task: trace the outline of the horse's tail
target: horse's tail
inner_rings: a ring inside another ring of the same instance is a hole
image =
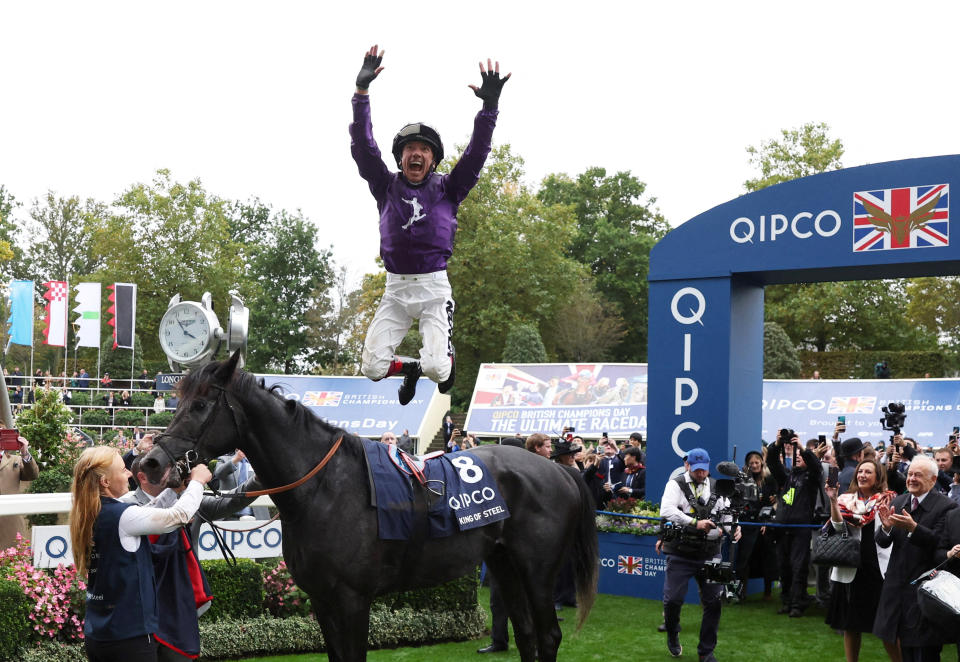
[[[578,610],[576,626],[578,630],[583,626],[594,604],[598,577],[598,541],[596,527],[596,514],[594,500],[582,478],[578,474],[575,478],[580,494],[580,516],[575,531],[573,543],[573,563]]]

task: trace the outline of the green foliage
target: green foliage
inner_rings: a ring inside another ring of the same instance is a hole
[[[874,365],[882,360],[888,362],[892,378],[922,378],[927,372],[933,377],[943,377],[946,360],[943,351],[829,351],[825,352],[799,351],[799,357],[804,375],[811,375],[815,369],[820,372],[822,378],[835,379],[874,379]]]
[[[557,360],[582,363],[607,361],[612,359],[617,348],[626,334],[626,327],[616,305],[609,302],[598,292],[594,289],[592,281],[583,279],[576,290],[572,293],[569,303],[559,311],[558,323],[553,331],[553,337],[556,349]]]
[[[133,369],[135,375],[143,369],[143,348],[141,344],[141,333],[136,333],[134,339],[134,350],[113,347],[114,340],[111,333],[104,334],[101,346],[101,374],[109,373],[114,383],[128,381],[131,373],[131,358],[133,359]],[[101,387],[100,398],[111,390],[115,391],[118,396],[123,389],[115,387],[105,389]],[[138,328],[142,315],[139,310],[140,298],[138,294],[138,310],[137,314]],[[113,315],[104,315],[108,318]]]
[[[502,361],[508,363],[542,363],[547,361],[547,355],[539,331],[533,324],[516,324],[511,326],[506,336],[502,356]]]
[[[750,156],[750,164],[760,170],[760,176],[746,181],[743,186],[751,192],[797,178],[842,168],[841,160],[845,151],[841,140],[829,138],[829,126],[825,123],[819,123],[807,123],[796,129],[781,129],[782,140],[764,140],[759,147],[749,146],[746,150]]]
[[[162,412],[150,414],[148,418],[148,424],[152,427],[165,427],[169,425],[174,415],[174,411],[162,411]]]
[[[833,350],[932,350],[937,348],[936,335],[913,323],[905,313],[907,300],[906,281],[901,279],[888,280],[857,281],[769,286],[766,290],[765,319],[779,324],[790,336],[794,344],[802,348],[814,348],[820,351]]]
[[[264,584],[262,566],[251,559],[238,558],[235,567],[222,560],[206,560],[201,562],[211,587],[212,594],[216,596],[204,619],[217,620],[232,618],[255,618],[263,614]]]
[[[130,408],[122,409],[116,409],[114,420],[114,425],[119,426],[133,427],[136,426],[144,426],[147,419],[147,415],[144,409],[138,408]]]
[[[262,617],[252,620],[225,620],[207,623],[205,618],[201,620],[201,655],[205,660],[254,655],[277,655],[295,653],[318,652],[324,650],[324,640],[318,624],[313,618],[295,617],[280,619]],[[400,645],[421,645],[441,641],[476,639],[484,630],[485,611],[475,603],[468,610],[460,612],[418,611],[408,608],[392,611],[375,604],[371,610],[368,644],[371,649],[390,648]]]
[[[931,335],[937,337],[945,347],[955,353],[960,349],[960,308],[955,304],[960,298],[960,278],[954,276],[937,278],[933,277],[913,279],[907,282],[906,289],[907,300],[905,317]]]
[[[230,204],[205,190],[199,179],[183,183],[174,181],[168,170],[158,170],[152,182],[133,184],[114,201],[114,213],[98,221],[93,232],[93,250],[104,257],[104,265],[96,275],[103,282],[126,281],[135,273],[138,287],[137,308],[137,334],[144,343],[143,352],[138,349],[137,355],[152,365],[166,362],[158,341],[158,325],[172,294],[179,292],[185,299],[199,301],[204,291],[210,291],[218,307],[229,301],[228,291],[242,283],[244,267],[241,248],[231,235]],[[118,375],[128,376],[130,368],[129,353],[125,350],[126,366]]]
[[[477,184],[459,209],[456,250],[448,268],[456,303],[454,342],[457,350],[457,384],[452,393],[455,403],[464,403],[470,396],[480,363],[502,355],[506,334],[516,323],[529,323],[541,328],[552,325],[585,269],[566,254],[566,248],[576,235],[576,218],[570,206],[544,203],[523,185],[523,161],[505,145],[492,150]]]
[[[479,567],[476,571],[458,579],[437,586],[389,594],[378,597],[375,602],[395,610],[406,607],[414,610],[450,612],[468,611],[476,605],[479,585]]]
[[[35,402],[33,406],[22,411],[16,419],[16,424],[22,436],[29,440],[34,455],[42,465],[54,465],[61,461],[62,442],[66,436],[69,423],[73,420],[73,415],[69,408],[61,402],[59,390],[42,388],[35,391]]]
[[[91,404],[91,393],[87,391],[73,390],[72,392],[71,403],[71,407],[75,408],[79,406],[86,406]]]
[[[22,645],[30,640],[30,625],[28,619],[28,614],[31,607],[30,601],[25,595],[23,589],[18,582],[10,579],[0,578],[0,625],[0,660],[7,660],[14,657]]]
[[[646,184],[625,170],[609,176],[604,168],[591,167],[574,180],[563,174],[551,175],[544,179],[537,198],[549,205],[566,205],[573,209],[577,218],[577,230],[567,253],[588,269],[595,281],[597,291],[608,301],[616,306],[616,311],[625,322],[623,335],[612,352],[614,359],[625,361],[646,361],[647,346],[649,253],[655,243],[669,231],[668,223],[654,206],[656,199],[646,195]],[[564,324],[564,319],[557,319],[557,326]]]
[[[247,360],[251,370],[293,373],[330,359],[308,343],[307,313],[313,308],[331,309],[331,303],[327,291],[335,283],[330,250],[318,250],[318,227],[301,215],[282,211],[273,216],[271,221],[254,232],[252,223],[243,224],[256,240],[246,246],[249,257],[250,298],[245,302],[251,311],[250,327],[255,339],[249,346]],[[247,206],[243,212],[263,216],[262,210]]]
[[[659,521],[654,518],[659,518],[659,505],[648,501],[639,501],[633,498],[614,498],[605,506],[605,510],[612,513],[622,513],[626,515],[633,515],[638,517],[619,517],[615,515],[596,515],[596,525],[598,532],[623,533],[634,535],[659,535]]]
[[[148,408],[152,409],[153,404],[155,399],[152,393],[146,392],[135,392],[131,394],[132,407]]]
[[[56,493],[69,493],[72,479],[73,463],[66,463],[52,464],[40,471],[38,477],[31,482],[28,491],[33,494]],[[58,517],[57,513],[30,514],[26,518],[31,526],[51,525],[57,523]]]
[[[774,322],[766,322],[764,326],[764,378],[771,379],[789,379],[799,377],[801,365],[797,355],[797,350],[787,334],[780,325]]]
[[[99,426],[100,425],[111,425],[111,416],[109,410],[105,409],[90,409],[84,409],[81,414],[81,420],[83,425]]]
[[[106,206],[90,198],[83,204],[77,196],[62,198],[49,191],[42,201],[38,200],[30,210],[29,239],[28,249],[24,256],[25,265],[31,278],[40,283],[51,280],[66,280],[72,276],[83,276],[94,273],[103,266],[103,257],[93,250],[93,237],[96,226],[106,217]]]

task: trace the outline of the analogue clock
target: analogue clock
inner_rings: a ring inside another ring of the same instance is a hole
[[[206,360],[219,348],[221,331],[215,315],[209,307],[190,301],[172,302],[160,322],[159,335],[161,346],[171,361],[187,365],[195,364]]]

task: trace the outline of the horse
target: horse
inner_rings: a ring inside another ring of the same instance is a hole
[[[553,601],[556,576],[566,558],[572,559],[578,603],[578,630],[592,607],[596,590],[598,559],[594,503],[577,472],[520,448],[490,444],[470,450],[491,472],[510,513],[507,519],[439,538],[419,536],[407,541],[379,539],[377,510],[370,506],[370,490],[362,441],[356,436],[326,423],[297,401],[284,398],[277,388],[265,389],[263,381],[238,368],[239,352],[228,359],[211,363],[186,375],[179,385],[180,403],[170,424],[141,464],[146,472],[162,472],[185,457],[198,463],[241,448],[250,460],[261,483],[267,486],[286,486],[316,472],[295,488],[271,496],[281,516],[283,556],[296,584],[309,595],[331,662],[363,662],[366,658],[371,603],[377,595],[439,584],[472,573],[483,560],[503,594],[522,662],[555,662],[561,638]],[[428,491],[413,480],[417,513],[425,519]]]

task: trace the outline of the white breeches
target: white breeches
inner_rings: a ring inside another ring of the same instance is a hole
[[[452,338],[454,305],[451,288],[445,271],[426,274],[408,275],[387,274],[386,289],[366,336],[362,356],[362,373],[373,381],[385,377],[394,358],[396,349],[403,340],[414,320],[419,318],[419,330],[423,338],[423,346],[420,351],[420,361],[424,375],[438,383],[448,378],[451,370]]]

